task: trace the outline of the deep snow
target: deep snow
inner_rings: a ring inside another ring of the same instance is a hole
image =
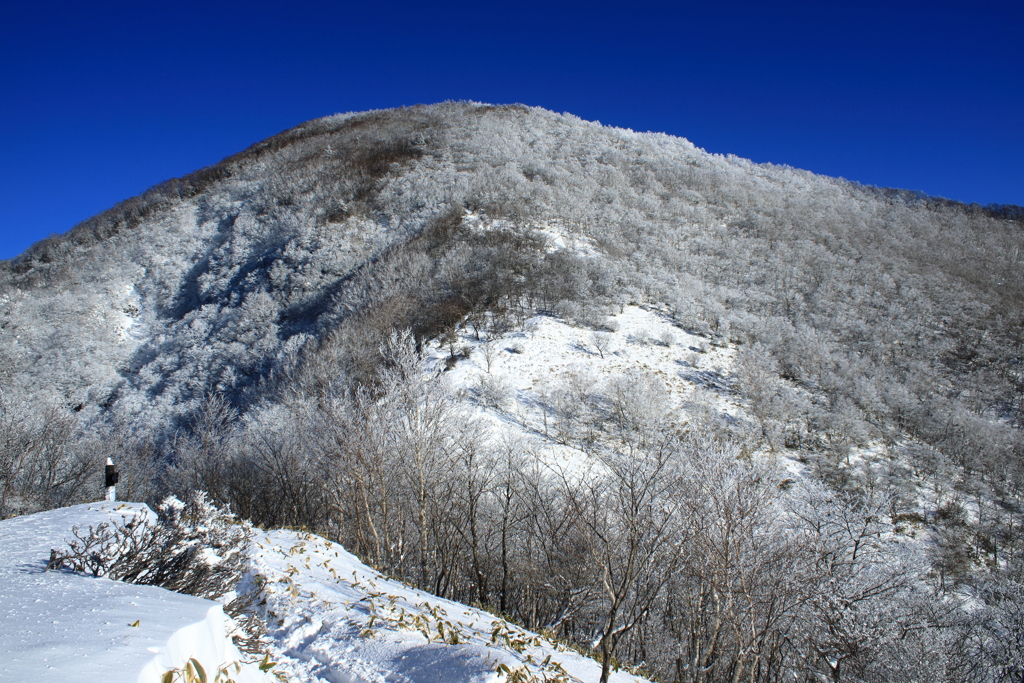
[[[228,623],[218,603],[150,586],[135,585],[63,571],[45,571],[51,548],[63,548],[73,526],[83,528],[116,518],[151,513],[145,505],[134,503],[92,503],[0,521],[0,680],[25,681],[56,680],[63,676],[80,683],[107,683],[125,681],[156,683],[167,669],[180,667],[193,656],[211,673],[224,664],[241,658],[228,636]],[[231,676],[238,683],[271,680],[251,665]]]

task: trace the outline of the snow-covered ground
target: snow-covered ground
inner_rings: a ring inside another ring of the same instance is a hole
[[[252,568],[240,589],[260,592],[259,610],[267,624],[266,646],[280,678],[298,683],[420,683],[439,681],[498,682],[505,680],[587,682],[599,679],[599,664],[577,652],[508,623],[490,613],[429,595],[383,576],[334,543],[301,531],[258,532],[251,548]],[[149,510],[140,504],[103,504],[78,506],[0,522],[0,680],[41,680],[43,676],[74,673],[75,681],[158,680],[162,673],[196,656],[211,670],[244,657],[229,641],[233,626],[216,603],[158,589],[44,569],[51,548],[61,548],[71,529]],[[684,331],[654,307],[626,306],[598,332],[553,316],[535,316],[524,328],[490,340],[464,328],[458,334],[459,361],[451,365],[449,344],[427,347],[427,372],[440,372],[465,398],[465,408],[494,425],[493,437],[521,439],[548,461],[570,468],[587,464],[588,454],[571,440],[559,443],[553,424],[546,424],[542,406],[575,376],[595,394],[605,393],[617,377],[646,377],[662,386],[671,421],[684,426],[696,398],[724,419],[748,420],[735,380],[736,349]],[[247,655],[250,663],[233,681],[272,680],[255,668],[259,655]],[[482,399],[483,383],[502,384],[504,399],[499,407]],[[619,683],[644,680],[625,672],[616,672],[611,679]],[[787,460],[795,475],[800,469],[796,459]]]
[[[477,683],[507,681],[518,669],[523,681],[596,682],[600,676],[599,663],[479,609],[444,600],[385,577],[365,565],[339,545],[310,534],[282,530],[257,535],[253,564],[265,592],[268,627],[279,672],[295,683],[438,683],[442,682]],[[620,671],[611,676],[616,683],[640,683],[643,679]]]
[[[252,568],[242,587],[262,592],[261,608],[267,618],[270,654],[278,662],[273,673],[296,683],[372,683],[497,682],[510,679],[518,671],[525,681],[596,682],[601,671],[598,662],[504,621],[489,613],[429,595],[382,576],[336,544],[309,534],[281,530],[258,533],[251,548]],[[166,671],[183,666],[193,656],[210,672],[245,658],[231,643],[232,625],[218,603],[151,587],[45,569],[51,548],[63,548],[71,530],[149,511],[143,504],[97,502],[1,521],[0,534],[0,681],[38,681],[66,677],[79,683],[158,682]],[[240,670],[227,666],[231,681],[241,683],[275,680],[257,669],[254,656]],[[643,679],[618,671],[611,678],[617,683],[642,683]]]
[[[536,316],[527,322],[526,331],[510,333],[496,340],[497,351],[488,371],[482,347],[486,337],[479,344],[471,332],[464,331],[460,342],[473,348],[470,358],[457,364],[449,373],[450,380],[459,387],[473,388],[482,376],[506,377],[517,394],[517,402],[525,405],[543,383],[554,383],[567,372],[586,369],[600,382],[633,369],[651,373],[665,384],[678,408],[700,383],[701,378],[715,379],[723,386],[729,383],[735,354],[734,348],[711,346],[706,338],[692,335],[676,326],[665,316],[653,310],[633,305],[624,307],[623,312],[608,317],[608,324],[616,330],[596,331],[586,327],[574,326],[559,318],[550,316]],[[447,346],[430,348],[433,364],[442,364],[447,356]],[[607,348],[600,352],[594,342],[595,333],[607,336]],[[739,405],[734,401],[721,401],[720,408],[735,412]],[[702,370],[706,375],[695,376]]]
[[[258,532],[251,549],[252,567],[241,589],[261,592],[259,611],[268,624],[266,643],[279,677],[300,683],[422,683],[438,681],[497,682],[506,680],[590,682],[599,679],[600,665],[577,652],[508,623],[487,612],[432,596],[381,575],[338,545],[301,531]],[[461,328],[456,344],[461,356],[452,365],[449,344],[427,346],[427,372],[441,372],[465,398],[465,408],[494,426],[494,439],[511,437],[525,442],[549,462],[570,468],[587,464],[588,455],[577,443],[556,439],[553,414],[545,420],[543,405],[552,403],[552,395],[570,385],[605,395],[618,377],[644,378],[662,387],[671,422],[685,426],[695,399],[726,420],[749,420],[735,380],[736,349],[684,331],[654,307],[628,306],[609,318],[600,332],[554,316],[535,316],[524,328],[492,339]],[[71,527],[93,525],[114,515],[134,515],[147,508],[137,504],[93,504],[0,522],[0,652],[15,680],[38,680],[45,674],[72,672],[82,681],[153,680],[198,652],[215,667],[243,656],[230,644],[231,625],[216,603],[151,588],[43,569],[52,547],[61,547]],[[484,400],[483,384],[503,386],[501,406]],[[612,676],[619,683],[644,680],[623,671]],[[263,677],[250,663],[245,676]],[[794,473],[801,469],[795,460],[788,460]]]
[[[444,371],[452,386],[466,393],[468,410],[492,424],[496,440],[511,437],[527,444],[552,464],[576,465],[586,455],[572,444],[556,438],[556,417],[550,409],[546,421],[543,404],[552,404],[555,393],[568,386],[587,386],[589,394],[600,395],[618,378],[645,378],[664,388],[671,421],[680,425],[687,423],[689,409],[696,392],[719,415],[728,420],[743,418],[744,412],[733,374],[736,351],[731,345],[713,346],[707,338],[693,335],[674,325],[669,317],[653,309],[632,305],[608,317],[604,331],[573,325],[558,317],[539,315],[527,321],[524,331],[514,331],[490,340],[482,333],[479,340],[471,329],[461,329],[457,348],[469,347],[469,358],[461,358],[450,369],[450,345],[444,342],[426,347],[428,372]],[[482,399],[481,388],[486,383],[508,398],[500,408]]]
[[[62,571],[45,571],[51,550],[64,548],[74,526],[84,529],[115,518],[151,513],[143,504],[97,503],[82,505],[0,521],[0,681],[27,681],[57,680],[61,677],[81,683],[107,683],[123,681],[157,683],[165,671],[182,666],[193,656],[212,674],[221,666],[241,659],[230,639],[228,621],[218,603],[150,586],[135,585]],[[238,683],[270,680],[254,666],[245,666],[240,673],[231,668],[232,679]]]

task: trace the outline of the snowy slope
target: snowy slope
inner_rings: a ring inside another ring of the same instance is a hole
[[[508,680],[514,671],[526,676],[523,681],[591,682],[600,679],[599,663],[504,621],[488,612],[436,597],[387,578],[359,561],[341,546],[311,534],[280,530],[258,535],[254,552],[254,569],[258,574],[265,594],[269,635],[273,640],[279,670],[295,683],[437,683],[441,682],[482,683]],[[643,678],[617,671],[610,680],[620,683],[642,683]]]
[[[465,396],[467,409],[492,424],[494,440],[517,439],[545,458],[549,465],[578,465],[590,459],[572,439],[560,439],[555,394],[571,387],[595,403],[607,403],[617,381],[627,377],[634,391],[639,383],[651,387],[652,395],[640,398],[661,404],[671,423],[681,427],[693,418],[695,400],[713,413],[715,419],[730,423],[747,417],[734,375],[736,350],[731,344],[712,345],[707,338],[689,333],[674,324],[668,316],[652,308],[630,305],[608,317],[603,332],[572,324],[559,317],[537,315],[526,322],[525,331],[513,331],[489,341],[484,335],[479,341],[469,329],[461,329],[458,346],[470,349],[469,358],[462,358],[448,370],[449,348],[444,343],[426,348],[428,372],[444,372],[448,382]],[[505,399],[499,406],[486,398],[484,385],[496,386]],[[604,337],[599,351],[594,334]],[[490,345],[491,363],[487,362],[486,346]]]
[[[63,548],[73,526],[84,528],[118,517],[134,516],[149,510],[142,504],[99,503],[82,505],[0,521],[0,680],[35,681],[67,677],[79,683],[108,683],[116,681],[157,682],[165,671],[183,666],[190,656],[197,658],[210,672],[241,657],[228,637],[228,622],[218,603],[153,587],[134,585],[60,571],[45,571],[51,548]],[[271,680],[250,665],[232,676],[237,683]]]
[[[510,412],[520,412],[535,399],[539,388],[545,383],[553,384],[567,372],[584,369],[593,374],[596,388],[603,381],[631,370],[650,373],[663,383],[676,407],[681,406],[699,384],[712,382],[721,389],[719,406],[723,412],[736,413],[739,408],[738,397],[727,400],[735,349],[729,346],[718,347],[710,346],[707,338],[690,334],[673,324],[664,314],[631,304],[620,313],[609,316],[607,324],[615,331],[605,331],[608,347],[601,354],[595,346],[593,329],[574,326],[557,317],[537,316],[526,322],[526,332],[512,332],[496,341],[498,350],[488,372],[482,350],[478,348],[466,362],[460,362],[448,375],[455,385],[471,389],[486,375],[506,378],[515,395],[515,402],[523,407],[510,408]],[[444,362],[445,348],[431,348],[434,367],[438,367]],[[479,345],[468,331],[464,331],[460,341],[473,347]]]
[[[309,534],[281,530],[258,533],[252,548],[252,567],[246,588],[261,591],[271,649],[278,662],[275,672],[296,683],[423,683],[453,680],[469,683],[505,681],[517,671],[539,681],[596,681],[601,669],[595,661],[506,622],[484,611],[438,598],[382,576],[336,544]],[[118,516],[133,516],[149,509],[140,504],[97,503],[70,507],[0,522],[0,629],[0,680],[35,681],[63,675],[81,683],[122,681],[157,682],[163,673],[195,656],[209,672],[243,657],[230,642],[230,624],[219,604],[149,586],[139,586],[60,571],[44,571],[51,547],[61,547],[73,526],[88,527]],[[239,672],[229,668],[234,683],[274,680],[249,663]],[[618,671],[611,678],[618,683],[642,683],[644,679]]]

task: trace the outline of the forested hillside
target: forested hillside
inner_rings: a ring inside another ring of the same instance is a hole
[[[167,181],[0,265],[0,517],[95,498],[97,463],[114,456],[124,472],[120,495],[146,501],[199,488],[259,526],[302,526],[343,544],[373,566],[446,598],[484,605],[526,626],[592,650],[605,663],[628,662],[660,681],[778,680],[889,681],[1017,680],[1024,672],[1024,568],[1021,564],[1024,400],[1024,225],[1019,207],[976,207],[703,152],[682,138],[617,129],[528,107],[448,104],[333,116],[303,124],[184,178]],[[515,381],[548,364],[527,386]]]

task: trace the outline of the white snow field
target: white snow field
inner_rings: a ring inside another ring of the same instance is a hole
[[[486,612],[438,598],[385,577],[365,565],[339,545],[306,533],[283,530],[257,533],[252,546],[252,567],[243,586],[263,591],[271,656],[279,662],[272,673],[292,683],[498,683],[520,673],[523,680],[585,683],[598,680],[601,666],[595,661]],[[65,677],[80,683],[158,683],[165,672],[182,666],[194,656],[209,673],[234,662],[243,662],[240,673],[232,665],[226,669],[234,683],[270,682],[276,679],[260,671],[254,661],[247,662],[231,642],[232,624],[217,603],[149,586],[134,585],[62,571],[44,571],[51,548],[62,548],[73,527],[85,528],[118,516],[138,515],[149,508],[139,503],[92,503],[0,521],[0,681],[39,681]],[[619,671],[611,676],[614,683],[643,683],[644,679]]]
[[[449,346],[442,341],[425,347],[427,372],[443,372],[449,385],[462,393],[465,408],[490,424],[494,441],[510,437],[544,458],[548,466],[558,470],[584,468],[593,460],[576,445],[557,439],[554,418],[545,421],[543,404],[551,402],[552,394],[572,383],[586,387],[583,391],[591,395],[608,394],[608,383],[620,378],[653,382],[664,391],[664,407],[678,426],[689,420],[690,402],[698,394],[722,420],[746,419],[744,404],[734,384],[735,347],[728,344],[712,345],[707,338],[693,335],[673,324],[668,316],[651,307],[627,305],[607,318],[608,330],[600,331],[571,323],[557,316],[537,315],[527,321],[523,331],[511,331],[490,341],[483,333],[479,341],[469,329],[460,328],[458,346],[470,348],[471,354],[448,369]],[[480,396],[483,384],[497,385],[506,399],[501,406],[490,405]],[[601,335],[603,348],[598,349],[594,335]]]
[[[126,517],[148,512],[146,505],[134,503],[96,503],[76,506],[0,521],[0,681],[36,682],[65,679],[81,683],[158,683],[166,671],[183,666],[192,656],[210,673],[242,657],[229,638],[229,620],[218,603],[150,586],[135,585],[63,571],[45,571],[51,549],[64,548],[74,526],[84,529],[118,516]],[[239,673],[230,666],[231,678],[237,683],[273,681],[254,665],[244,665]]]

